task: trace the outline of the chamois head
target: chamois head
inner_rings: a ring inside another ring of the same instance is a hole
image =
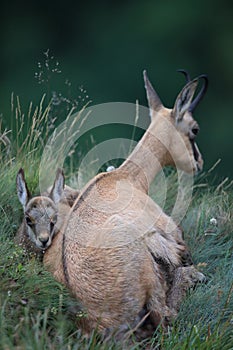
[[[166,121],[167,125],[165,129],[169,132],[169,146],[167,143],[168,153],[167,160],[165,165],[175,165],[187,173],[195,173],[202,170],[203,162],[201,154],[196,144],[195,139],[199,131],[199,127],[197,123],[193,118],[192,114],[207,90],[208,84],[208,80],[206,75],[202,75],[192,80],[190,79],[189,75],[186,71],[180,70],[186,77],[187,83],[178,95],[173,108],[171,109],[165,108],[149,80],[146,71],[144,71],[144,78],[151,118],[152,123],[155,123],[155,128],[157,128],[158,124]],[[200,81],[204,81],[202,87],[198,95],[194,98],[195,92]],[[171,127],[168,127],[168,122]]]
[[[18,198],[24,209],[24,218],[25,230],[30,240],[35,244],[38,249],[45,250],[51,245],[53,236],[56,232],[56,225],[58,218],[58,210],[57,205],[61,198],[63,192],[64,186],[64,175],[61,169],[58,169],[55,181],[51,190],[48,196],[42,196],[32,197],[29,191],[26,183],[23,169],[20,169],[17,175],[16,181]]]

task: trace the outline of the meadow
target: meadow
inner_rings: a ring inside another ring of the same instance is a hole
[[[22,219],[22,209],[16,194],[15,178],[20,167],[24,168],[30,190],[34,193],[38,193],[39,167],[44,146],[53,129],[51,122],[51,104],[46,105],[43,99],[37,107],[30,106],[27,112],[22,112],[19,99],[12,97],[12,124],[6,129],[1,124],[0,143],[0,301],[0,349],[6,350],[17,349],[33,350],[50,349],[54,350],[99,349],[122,349],[122,345],[118,344],[113,341],[103,342],[94,331],[90,339],[83,339],[75,324],[77,318],[86,316],[81,313],[74,314],[72,310],[76,302],[69,293],[67,289],[54,280],[52,276],[44,269],[41,261],[14,243],[14,237]],[[177,318],[172,327],[166,332],[159,328],[148,342],[137,343],[136,339],[127,349],[164,349],[181,350],[204,349],[228,350],[233,349],[233,243],[233,188],[231,182],[227,179],[214,186],[211,170],[198,176],[195,181],[192,200],[182,223],[185,239],[191,250],[194,262],[207,278],[207,282],[188,292]],[[173,202],[177,185],[176,172],[170,170],[166,173],[168,186],[165,210],[169,213]],[[65,166],[65,172],[68,184],[74,185],[76,170],[71,159]],[[151,193],[156,193],[156,201],[159,196],[155,179]],[[89,174],[82,174],[85,179]],[[55,176],[55,172],[51,176],[51,180]]]

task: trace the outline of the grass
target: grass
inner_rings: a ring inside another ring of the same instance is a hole
[[[83,339],[75,324],[76,319],[83,315],[73,311],[76,303],[65,288],[54,280],[50,274],[45,271],[41,263],[33,257],[26,254],[23,249],[14,244],[14,235],[21,221],[22,211],[16,195],[15,182],[16,173],[21,166],[25,170],[30,189],[34,192],[38,191],[39,166],[43,148],[52,130],[50,122],[50,106],[44,107],[43,98],[40,105],[34,109],[31,104],[26,118],[20,108],[20,101],[16,98],[16,102],[12,103],[12,115],[16,118],[11,132],[2,129],[0,140],[0,172],[1,176],[0,189],[0,349],[8,350],[13,349],[39,350],[44,349],[64,350],[87,349],[122,349],[120,345],[113,342],[103,343],[94,332],[90,339]],[[194,195],[189,208],[182,222],[185,234],[185,238],[192,252],[195,263],[208,279],[206,284],[200,285],[188,293],[183,303],[177,319],[167,333],[159,329],[146,348],[157,349],[189,350],[196,349],[233,349],[233,246],[232,242],[233,228],[233,190],[225,183],[214,188],[208,184],[211,178],[211,173],[207,178],[203,176],[198,179],[195,185]],[[168,186],[168,192],[165,208],[168,213],[174,201],[177,184],[177,178],[175,172],[169,172],[167,176]],[[135,342],[127,348],[134,349],[143,349],[145,344],[139,344]],[[158,187],[155,183],[152,187],[152,196],[156,192],[155,198],[159,201]],[[67,167],[65,171],[70,181],[74,181],[74,176]],[[29,128],[28,137],[22,138],[23,131],[25,125]],[[213,224],[212,218],[217,219]]]

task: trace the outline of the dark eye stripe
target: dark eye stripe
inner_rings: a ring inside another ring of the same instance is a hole
[[[195,144],[194,140],[189,139],[191,140],[190,141],[192,148],[195,161],[198,161],[199,155],[199,154],[195,145]]]
[[[31,217],[27,216],[25,216],[25,219],[28,226],[32,227],[34,224],[34,223]]]
[[[55,224],[55,223],[51,221],[50,224],[50,231],[52,232],[54,228]]]

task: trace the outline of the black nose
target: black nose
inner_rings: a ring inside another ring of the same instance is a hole
[[[44,246],[45,246],[49,239],[49,237],[40,237],[39,240],[43,245]]]

